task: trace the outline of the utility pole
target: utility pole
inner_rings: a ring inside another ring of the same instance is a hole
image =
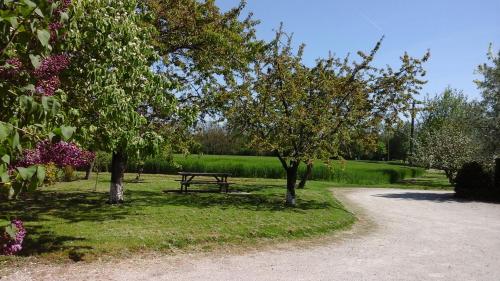
[[[415,109],[416,102],[414,98],[412,102],[411,115],[410,136],[410,147],[409,164],[412,165],[412,159],[414,147],[414,129],[416,113],[416,107]]]

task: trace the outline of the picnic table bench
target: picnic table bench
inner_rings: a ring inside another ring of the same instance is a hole
[[[192,172],[179,172],[178,174],[182,176],[182,179],[176,181],[180,181],[181,187],[181,192],[187,192],[188,187],[193,184],[198,184],[196,185],[205,184],[215,184],[219,186],[220,192],[224,191],[227,193],[229,189],[230,182],[227,181],[228,177],[232,175],[229,173],[214,173]],[[195,180],[196,177],[208,177],[214,179],[205,179]]]

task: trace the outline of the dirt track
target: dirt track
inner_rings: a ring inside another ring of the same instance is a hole
[[[277,249],[266,249],[243,254],[205,254],[201,256],[155,257],[126,260],[116,263],[75,264],[67,266],[37,266],[21,270],[0,280],[189,280],[413,280],[500,280],[500,204],[456,201],[451,193],[441,192],[382,189],[357,189],[336,191],[337,195],[361,217],[361,222],[352,232],[318,245],[305,247],[281,247]]]

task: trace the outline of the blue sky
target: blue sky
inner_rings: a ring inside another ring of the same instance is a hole
[[[406,51],[413,56],[422,56],[428,48],[431,52],[431,59],[426,65],[428,83],[424,86],[421,95],[438,93],[448,86],[463,90],[467,96],[478,99],[480,94],[472,80],[480,78],[473,73],[477,65],[486,61],[487,48],[491,42],[495,50],[500,49],[500,0],[474,0],[466,1],[438,0],[402,1],[393,0],[367,1],[291,0],[248,0],[246,12],[253,12],[255,18],[262,21],[257,29],[259,38],[269,40],[274,36],[273,30],[283,21],[286,32],[293,32],[295,44],[306,43],[305,60],[306,64],[312,64],[317,57],[327,57],[329,50],[342,57],[349,52],[355,54],[357,50],[369,51],[381,36],[386,35],[382,47],[375,61],[376,65],[386,65],[397,66],[401,54]],[[238,4],[239,0],[217,0],[218,5],[225,10]]]

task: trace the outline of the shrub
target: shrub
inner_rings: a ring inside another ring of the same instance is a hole
[[[64,181],[70,182],[71,181],[75,178],[75,170],[73,166],[68,165],[63,167],[64,176],[63,177]]]
[[[56,183],[58,179],[58,168],[53,162],[49,162],[51,163],[44,164],[45,171],[45,175],[44,184],[48,185],[52,185]]]
[[[489,199],[487,200],[498,198],[498,191],[494,187],[493,178],[494,180],[493,172],[489,170],[485,169],[483,165],[477,162],[469,162],[464,164],[458,172],[456,177],[455,190],[457,196],[462,198],[481,199]]]

